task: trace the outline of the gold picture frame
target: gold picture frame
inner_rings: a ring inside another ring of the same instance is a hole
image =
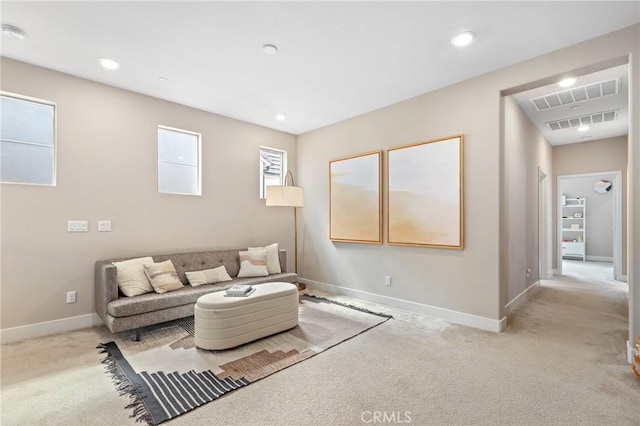
[[[329,241],[374,244],[382,244],[382,150],[365,153],[336,159],[329,162]]]
[[[418,143],[391,148],[387,150],[386,196],[387,200],[387,242],[391,245],[398,245],[455,249],[464,249],[464,135],[455,135]]]

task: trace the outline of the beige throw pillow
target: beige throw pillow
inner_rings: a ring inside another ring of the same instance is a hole
[[[144,264],[144,271],[156,293],[164,293],[182,288],[183,284],[179,279],[176,271],[171,260],[169,260],[159,263]]]
[[[274,274],[281,273],[281,270],[279,254],[279,247],[278,243],[274,243],[265,247],[249,247],[248,250],[249,252],[262,250],[266,250],[267,257],[266,264],[267,269],[269,274]]]
[[[239,252],[240,264],[240,270],[237,277],[260,277],[269,275],[266,265],[267,254],[265,250],[255,250],[253,251],[245,251]]]
[[[204,270],[199,271],[187,272],[185,274],[191,286],[193,287],[205,284],[211,284],[219,282],[228,281],[233,280],[228,274],[224,265],[216,268]]]
[[[125,296],[130,297],[135,296],[154,291],[154,290],[145,274],[143,266],[144,264],[153,263],[152,257],[143,257],[120,262],[114,262],[113,265],[115,265],[117,269],[117,280],[120,290]]]

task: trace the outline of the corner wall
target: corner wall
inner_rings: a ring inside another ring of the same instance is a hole
[[[540,279],[539,266],[539,171],[547,176],[543,181],[546,186],[546,204],[551,215],[552,148],[510,95],[504,98],[504,111],[505,133],[504,139],[505,163],[504,201],[505,209],[504,215],[505,219],[504,227],[506,250],[503,257],[508,289],[507,300],[511,303]],[[527,268],[531,272],[527,278]]]
[[[298,180],[306,190],[303,214],[301,273],[304,278],[392,300],[407,301],[499,321],[504,317],[505,306],[509,300],[509,279],[501,270],[506,261],[506,248],[501,239],[506,230],[499,219],[508,199],[502,191],[502,183],[505,177],[503,121],[500,98],[501,93],[536,82],[541,85],[555,81],[564,73],[606,62],[617,62],[639,52],[640,24],[631,27],[436,91],[432,92],[299,136],[298,141]],[[461,251],[421,248],[330,242],[328,236],[328,162],[334,158],[452,135],[459,133],[465,134],[465,249]],[[638,64],[635,60],[630,71],[632,84],[638,84]],[[384,275],[393,276],[393,286],[384,287]],[[638,125],[637,105],[631,111],[633,121]],[[634,202],[635,208],[640,209],[640,199]],[[640,143],[639,139],[633,139],[634,146]]]
[[[293,218],[291,213],[278,208],[267,208],[259,196],[259,146],[264,145],[289,151],[289,168],[295,172],[296,147],[294,136],[162,100],[104,85],[2,57],[2,90],[55,102],[57,106],[57,187],[2,184],[1,320],[2,330],[73,317],[85,318],[83,324],[90,325],[89,316],[94,316],[94,265],[97,260],[119,257],[213,249],[239,248],[278,242],[292,254],[293,248]],[[202,196],[163,195],[157,192],[157,125],[166,125],[202,133]],[[89,220],[89,233],[67,233],[67,220]],[[98,219],[112,220],[113,232],[97,232]],[[65,304],[65,295],[68,290],[77,290],[77,304]]]

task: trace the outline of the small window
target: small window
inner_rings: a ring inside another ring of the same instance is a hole
[[[0,181],[4,183],[14,183],[55,186],[55,105],[50,102],[32,99],[16,95],[3,93],[0,98]]]
[[[260,198],[266,198],[266,187],[274,185],[283,185],[284,177],[287,171],[287,155],[286,151],[263,147],[260,147]]]
[[[158,126],[158,191],[162,193],[192,195],[201,195],[201,177],[200,164],[201,134],[167,127]]]

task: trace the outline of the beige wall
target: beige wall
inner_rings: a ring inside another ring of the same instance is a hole
[[[557,230],[557,176],[599,172],[622,171],[622,184],[623,254],[622,274],[625,275],[627,270],[627,169],[628,148],[627,136],[597,140],[583,143],[555,146],[553,148],[554,195],[553,200],[554,210],[554,230]],[[553,233],[554,267],[557,267],[557,231]]]
[[[293,217],[290,211],[280,208],[267,208],[259,198],[258,151],[260,144],[289,151],[290,166],[295,173],[296,146],[294,136],[149,97],[3,58],[2,63],[2,90],[52,101],[57,104],[57,187],[2,184],[2,278],[1,324],[3,329],[93,313],[94,261],[114,257],[220,248],[238,248],[278,241],[292,254],[293,246]],[[202,136],[202,196],[157,194],[157,128],[159,124],[200,132]],[[89,220],[90,233],[66,233],[67,219]],[[98,219],[112,220],[113,232],[97,233]],[[67,290],[78,290],[78,303],[65,304]]]
[[[503,265],[508,282],[508,302],[512,301],[530,286],[539,280],[539,171],[547,176],[542,183],[546,189],[547,206],[551,205],[552,160],[551,147],[535,126],[526,116],[511,95],[504,98],[504,154],[505,158],[504,169],[504,203],[505,207],[503,228],[504,242],[506,246]],[[527,268],[531,272],[527,278]]]
[[[436,91],[299,136],[298,143],[299,181],[306,189],[306,204],[304,208],[302,274],[304,278],[370,293],[452,310],[496,320],[504,316],[504,307],[509,300],[508,278],[500,266],[506,262],[505,245],[501,245],[501,211],[507,199],[501,187],[505,177],[504,118],[501,106],[501,94],[534,82],[538,85],[549,84],[568,72],[606,62],[618,62],[633,52],[637,54],[639,25],[542,56],[504,69]],[[449,250],[330,242],[328,236],[328,163],[331,159],[459,133],[465,134],[465,250]],[[384,287],[384,275],[393,276],[393,286]]]

